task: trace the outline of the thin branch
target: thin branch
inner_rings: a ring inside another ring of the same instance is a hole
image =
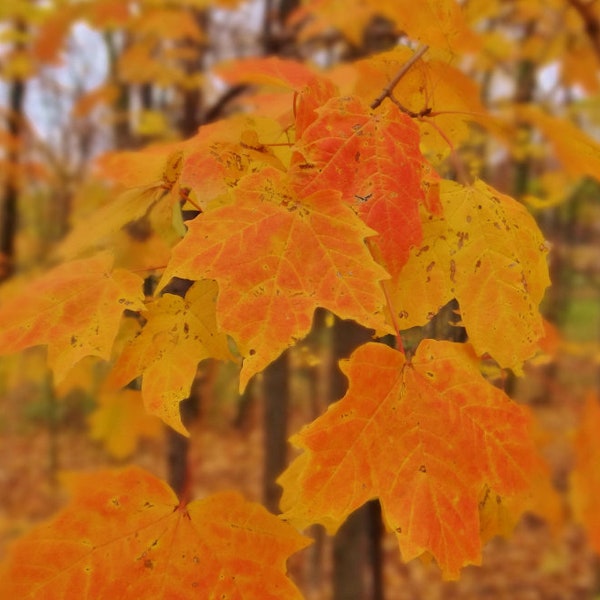
[[[371,103],[371,109],[375,109],[380,106],[383,101],[386,97],[391,97],[394,88],[416,62],[426,53],[429,48],[428,44],[420,47],[406,63],[401,67],[392,80],[383,90],[379,96]]]

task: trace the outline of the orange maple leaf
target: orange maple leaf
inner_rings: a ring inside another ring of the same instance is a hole
[[[15,543],[0,571],[0,598],[30,600],[129,600],[133,598],[170,599],[227,598],[234,600],[301,599],[301,594],[285,574],[285,562],[288,556],[306,546],[308,540],[257,504],[247,502],[237,492],[223,492],[185,505],[180,503],[168,485],[138,467],[131,467],[121,471],[104,471],[72,476],[73,498],[68,506],[49,522],[38,526]]]
[[[419,149],[420,136],[418,126],[393,104],[387,103],[374,112],[357,97],[333,97],[316,110],[316,118],[307,125],[303,118],[301,136],[297,141],[290,169],[291,177],[299,194],[309,194],[319,190],[332,189],[341,191],[345,202],[352,206],[368,226],[380,234],[372,240],[380,250],[384,266],[392,275],[397,274],[406,261],[411,246],[420,244],[422,236],[419,208],[422,204],[435,211],[439,208],[434,174]],[[303,105],[304,95],[299,95],[298,114],[304,115]]]
[[[462,566],[480,561],[481,548],[478,500],[485,485],[501,495],[509,495],[527,488],[536,460],[533,443],[528,439],[526,414],[501,391],[490,384],[481,375],[477,358],[468,345],[424,340],[411,361],[407,362],[403,354],[382,344],[371,343],[361,347],[341,366],[350,381],[346,397],[330,407],[326,413],[290,439],[304,451],[278,479],[284,490],[282,499],[283,517],[301,528],[318,521],[333,533],[351,512],[371,498],[379,497],[387,525],[395,532],[404,560],[408,561],[426,552],[432,554],[447,577],[457,577]]]
[[[314,310],[319,306],[329,309],[343,319],[353,319],[368,327],[382,331],[390,331],[383,316],[385,301],[379,282],[388,275],[370,256],[363,240],[373,234],[348,207],[341,202],[337,193],[331,190],[317,192],[301,200],[296,196],[282,172],[268,167],[259,172],[245,177],[234,190],[234,201],[230,204],[200,215],[188,224],[188,234],[175,248],[163,279],[165,283],[174,276],[195,280],[207,278],[218,281],[217,319],[220,327],[235,339],[244,358],[240,383],[242,390],[252,375],[261,371],[285,349],[307,334],[311,325]]]
[[[240,59],[223,63],[216,68],[215,74],[230,84],[243,83],[255,83],[279,86],[290,89],[300,89],[307,85],[315,76],[316,72],[305,64],[297,61],[271,56],[269,57],[254,57]]]
[[[124,309],[143,310],[143,280],[133,273],[120,269],[112,269],[113,257],[108,253],[102,253],[89,258],[67,262],[56,267],[26,285],[12,297],[0,305],[0,353],[7,354],[38,345],[48,344],[48,361],[59,382],[73,365],[85,356],[94,355],[108,361]]]

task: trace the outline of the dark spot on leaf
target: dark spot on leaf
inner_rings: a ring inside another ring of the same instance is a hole
[[[254,356],[256,354],[256,350],[254,349],[250,349],[248,353],[250,357],[251,356]]]
[[[401,527],[397,527],[395,530],[395,532],[399,534],[402,533],[402,529]]]
[[[153,569],[154,567],[154,562],[150,559],[145,559],[144,562],[144,567],[148,569]]]
[[[427,470],[425,465],[422,465],[419,467],[419,471],[426,474]]]

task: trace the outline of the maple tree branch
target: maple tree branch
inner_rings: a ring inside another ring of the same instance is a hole
[[[416,62],[426,53],[429,48],[429,45],[423,45],[412,56],[399,70],[388,85],[384,88],[380,95],[371,103],[370,108],[375,109],[380,106],[384,99],[387,97],[391,98],[394,88]]]

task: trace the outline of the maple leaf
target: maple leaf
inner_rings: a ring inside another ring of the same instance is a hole
[[[90,428],[90,436],[92,440],[102,441],[109,454],[117,459],[124,459],[130,456],[135,450],[140,438],[160,438],[163,432],[161,421],[144,410],[140,391],[131,389],[125,389],[114,392],[103,392],[98,395],[98,405],[88,420]]]
[[[63,379],[69,369],[84,356],[93,355],[108,361],[124,310],[144,310],[143,280],[133,273],[120,269],[112,269],[113,257],[108,253],[100,253],[90,258],[77,260],[61,264],[26,285],[22,289],[0,305],[0,353],[5,354],[19,351],[32,346],[48,344],[48,360],[57,381]]]
[[[573,175],[588,175],[598,179],[600,170],[600,144],[569,121],[549,115],[536,106],[522,105],[517,107],[516,113],[518,118],[535,125],[552,144],[555,152],[567,172]]]
[[[330,310],[343,319],[353,319],[367,327],[389,332],[382,312],[385,301],[379,282],[388,275],[370,256],[363,240],[373,234],[339,198],[339,194],[331,190],[317,192],[301,200],[295,195],[283,173],[268,166],[259,173],[246,176],[234,190],[233,203],[200,215],[188,223],[188,234],[174,249],[163,279],[164,284],[174,276],[193,280],[214,279],[218,282],[217,318],[220,328],[234,338],[244,358],[239,385],[244,388],[251,376],[261,371],[289,346],[306,335],[310,329],[314,310],[319,306]]]
[[[474,51],[481,45],[475,33],[467,26],[460,6],[453,0],[427,0],[420,3],[417,11],[411,0],[309,0],[296,12],[295,21],[303,24],[302,35],[304,39],[315,35],[319,35],[333,26],[340,30],[352,43],[359,47],[364,43],[364,30],[376,15],[385,17],[397,26],[397,31],[406,32],[410,37],[446,51]]]
[[[271,56],[269,57],[255,57],[240,59],[221,64],[215,69],[215,74],[231,84],[248,83],[255,83],[280,86],[290,89],[299,90],[310,83],[315,78],[315,71],[302,62]]]
[[[196,282],[188,291],[184,299],[172,294],[165,294],[148,307],[145,324],[142,330],[121,353],[109,376],[107,383],[108,387],[122,387],[143,373],[142,392],[145,406],[148,412],[159,417],[170,426],[184,435],[188,435],[180,419],[179,402],[189,396],[191,386],[197,370],[198,363],[207,358],[226,360],[232,359],[226,336],[217,332],[215,309],[217,286],[215,281]]]
[[[400,30],[406,32],[408,36],[429,45],[452,53],[477,51],[481,46],[481,42],[478,37],[466,23],[461,5],[453,0],[425,0],[420,3],[417,11],[411,0],[366,0],[375,7],[385,16],[395,23]]]
[[[452,145],[458,146],[473,138],[473,128],[469,125],[472,121],[502,137],[506,137],[495,119],[490,115],[480,99],[481,93],[477,84],[460,70],[447,62],[423,57],[411,67],[394,87],[393,95],[408,112],[425,117],[415,121],[421,135],[421,147],[427,155],[439,162],[451,152]],[[414,51],[404,46],[399,46],[391,50],[354,63],[357,79],[352,92],[369,103],[375,98],[374,90],[386,89],[399,71],[414,55]]]
[[[407,362],[403,354],[382,344],[370,343],[357,349],[348,361],[341,361],[342,369],[350,381],[347,395],[329,408],[326,413],[291,438],[291,443],[305,450],[278,479],[284,490],[281,504],[284,518],[301,528],[318,521],[333,533],[350,513],[371,498],[379,497],[386,523],[395,533],[404,560],[408,561],[426,552],[432,554],[447,577],[456,578],[462,565],[480,562],[481,543],[479,532],[478,499],[484,484],[502,496],[513,494],[527,487],[535,464],[535,453],[527,433],[527,415],[501,391],[490,384],[480,375],[476,356],[468,345],[424,340],[411,361]]]
[[[338,29],[354,44],[358,47],[362,46],[364,29],[371,20],[374,12],[372,7],[363,1],[349,3],[338,0],[310,0],[310,2],[304,3],[294,11],[290,20],[290,25],[301,26],[300,40],[308,41],[313,37],[319,37],[325,32],[330,30],[332,26]]]
[[[57,249],[58,256],[62,258],[72,258],[92,248],[102,246],[127,224],[145,217],[162,204],[171,204],[179,197],[177,184],[183,160],[183,150],[171,144],[138,153],[116,153],[105,157],[101,164],[104,174],[111,173],[119,174],[115,179],[129,187],[93,213],[94,225],[90,226],[89,220],[80,221],[69,233]]]
[[[379,234],[372,242],[379,248],[384,265],[391,275],[397,274],[408,257],[409,248],[421,242],[421,220],[419,214],[419,205],[423,204],[434,210],[438,207],[435,191],[429,190],[435,179],[419,149],[419,130],[410,118],[389,102],[374,112],[357,97],[333,97],[317,110],[318,117],[303,129],[301,138],[297,142],[290,169],[292,180],[299,193],[306,194],[325,189],[341,190],[344,201],[353,207],[368,226]]]
[[[443,217],[436,217],[424,222],[425,239],[420,247],[413,249],[409,260],[391,287],[392,302],[399,316],[400,328],[406,328],[426,322],[453,296],[458,300],[462,318],[472,344],[479,355],[488,353],[503,367],[511,368],[520,374],[522,363],[536,352],[540,338],[544,336],[544,325],[538,307],[550,282],[546,258],[548,247],[533,218],[522,205],[478,180],[471,186],[462,186],[456,182],[441,181]]]
[[[285,575],[285,562],[288,556],[306,546],[308,540],[259,505],[247,502],[237,492],[224,492],[183,505],[165,483],[139,468],[131,467],[120,471],[102,471],[72,476],[73,497],[69,505],[47,523],[39,525],[14,544],[0,572],[0,597],[28,600],[69,600],[75,597],[82,600],[149,598],[156,600],[166,599],[229,598],[233,600],[301,599],[299,591]]]

